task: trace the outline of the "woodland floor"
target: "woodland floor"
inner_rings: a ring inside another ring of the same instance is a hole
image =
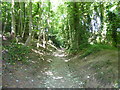
[[[113,73],[111,69],[110,72],[106,74],[102,74],[96,70],[98,68],[99,70],[99,67],[103,67],[105,66],[99,66],[99,63],[101,65],[103,64],[99,62],[104,62],[107,58],[107,60],[112,60],[114,63],[114,60],[117,60],[117,51],[105,50],[107,51],[101,51],[97,53],[93,54],[81,59],[79,58],[79,54],[75,56],[71,57],[67,57],[64,51],[65,50],[58,50],[51,53],[47,53],[43,56],[44,58],[45,59],[41,60],[40,55],[33,53],[30,54],[31,57],[30,64],[24,64],[20,62],[18,62],[14,65],[11,65],[5,61],[3,61],[3,87],[8,88],[12,87],[12,88],[16,87],[14,88],[82,88],[82,87],[86,88],[91,87],[89,88],[95,87],[93,88],[101,87],[106,88],[113,87],[115,83],[114,82],[112,83],[106,78],[110,77],[110,80],[117,80],[117,66],[113,69]],[[103,68],[104,69],[100,68],[102,73],[107,73],[105,72],[110,71],[106,69],[108,68],[109,69],[108,65],[107,67]],[[98,67],[93,67],[95,64],[98,65]],[[100,77],[98,75],[102,76],[99,78],[96,77]]]

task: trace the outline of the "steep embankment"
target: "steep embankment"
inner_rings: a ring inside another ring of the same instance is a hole
[[[69,63],[70,67],[75,69],[75,70],[74,74],[79,73],[82,77],[81,79],[86,83],[85,87],[117,87],[118,75],[118,51],[114,50],[101,50],[103,51],[99,51],[83,58],[81,58],[81,54],[77,54],[76,56],[72,57],[68,63]]]

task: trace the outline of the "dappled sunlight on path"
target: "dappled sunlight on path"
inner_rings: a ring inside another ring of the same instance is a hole
[[[36,59],[33,55],[34,59],[32,60],[30,60],[30,65],[19,64],[17,65],[8,65],[6,62],[6,66],[7,66],[3,74],[4,74],[4,87],[13,87],[30,88],[75,88],[92,87],[104,87],[104,84],[103,86],[99,86],[102,84],[93,76],[97,73],[91,71],[89,67],[89,64],[86,68],[85,65],[81,65],[78,61],[74,60],[75,61],[71,63],[71,59],[66,58],[67,54],[63,51],[65,50],[58,50],[50,54],[46,54],[44,55],[44,59],[36,57]],[[38,52],[40,51],[34,51],[34,52],[39,54],[40,55],[42,54]],[[110,87],[110,85],[105,85],[106,87]]]
[[[59,50],[53,53],[53,55],[57,57],[65,57],[66,55],[64,52],[64,50]]]
[[[73,77],[68,64],[65,62],[65,57],[66,55],[63,50],[59,50],[55,52],[54,51],[52,58],[53,56],[52,63],[51,61],[49,70],[44,73],[47,75],[45,86],[48,88],[75,88],[82,87],[82,83],[83,84],[80,80],[79,77],[73,78]]]

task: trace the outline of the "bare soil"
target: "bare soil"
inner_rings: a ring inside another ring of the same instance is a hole
[[[103,51],[93,54],[81,59],[79,54],[70,58],[66,58],[66,53],[65,55],[64,50],[57,50],[57,51],[49,53],[45,53],[42,55],[39,54],[41,53],[34,53],[36,52],[30,53],[31,60],[29,60],[29,64],[25,64],[21,62],[17,62],[13,65],[10,64],[5,61],[3,61],[3,87],[6,88],[110,88],[115,87],[115,81],[118,80],[118,68],[117,70],[118,63],[117,65],[118,56],[117,51],[110,51],[112,50]],[[107,63],[108,62],[106,61],[109,61],[108,65],[104,63]],[[109,79],[108,77],[110,77],[110,81]]]

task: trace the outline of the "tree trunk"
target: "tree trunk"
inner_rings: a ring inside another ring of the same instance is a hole
[[[29,35],[25,43],[25,46],[28,46],[30,44],[32,33],[32,4],[31,0],[30,0],[30,4],[29,2],[30,7],[29,10],[30,10],[29,21]]]
[[[41,3],[38,3],[39,5],[38,4],[39,8],[38,6],[39,10],[39,17],[38,21],[39,19],[38,23],[38,27],[39,33],[38,38],[38,42],[40,42],[41,37],[40,39],[41,36],[41,18],[42,12],[41,7]]]
[[[26,27],[26,19],[25,21],[26,13],[25,6],[25,2],[23,2],[24,14],[23,18],[24,17],[23,23],[24,22],[22,33],[22,37],[24,40],[24,36]]]
[[[76,2],[75,1],[73,7],[75,8],[73,9],[75,13],[74,14],[74,27],[73,25],[75,32],[74,36],[75,34],[74,38],[75,42],[75,46],[74,46],[77,50],[79,47],[79,39],[82,39],[80,38],[79,37],[79,22],[78,9],[79,11],[78,6]]]
[[[15,37],[15,22],[14,9],[14,0],[12,0],[12,8],[11,6],[12,12],[12,23],[11,32],[11,36]]]
[[[20,4],[20,33],[19,31],[20,35],[21,37],[22,35],[23,25],[22,16],[23,18],[22,12],[23,2],[19,2]]]

